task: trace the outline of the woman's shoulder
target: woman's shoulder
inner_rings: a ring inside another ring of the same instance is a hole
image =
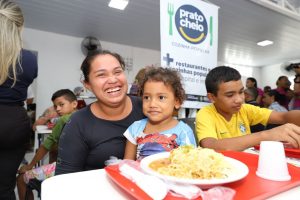
[[[37,76],[38,67],[37,60],[37,56],[32,53],[32,52],[28,50],[22,49],[21,51],[20,62],[22,69],[28,71],[33,78],[36,78]]]
[[[75,111],[77,112],[72,113],[71,118],[72,116],[72,120],[81,119],[86,119],[84,118],[90,119],[92,116],[90,108],[90,105],[89,105],[85,107],[80,109],[80,110]]]

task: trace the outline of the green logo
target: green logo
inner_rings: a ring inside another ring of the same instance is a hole
[[[169,17],[169,35],[173,35],[173,31],[172,26],[173,22],[172,21],[174,13],[174,5],[170,3],[168,3],[168,10],[167,10]]]

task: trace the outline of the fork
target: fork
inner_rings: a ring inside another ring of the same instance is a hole
[[[170,3],[168,3],[168,8],[169,22],[169,35],[173,35],[172,24],[172,19],[174,12],[174,5]]]

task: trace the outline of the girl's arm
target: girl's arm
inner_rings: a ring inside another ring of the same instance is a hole
[[[136,158],[137,146],[133,144],[129,141],[127,140],[126,144],[125,151],[124,159],[136,160]]]

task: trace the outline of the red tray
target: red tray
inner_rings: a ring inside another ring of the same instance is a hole
[[[300,149],[290,148],[286,148],[285,146],[284,151],[285,149],[285,155],[288,157],[296,158],[300,158]],[[258,150],[261,148],[259,147],[261,146],[257,145],[253,147]]]
[[[225,151],[227,152],[222,152],[224,155],[238,160],[244,163],[248,166],[249,170],[249,174],[243,179],[239,181],[232,183],[226,184],[223,186],[229,187],[237,191],[234,200],[241,200],[250,199],[257,200],[264,199],[292,188],[300,185],[300,169],[292,165],[288,164],[289,172],[291,176],[291,181],[272,181],[260,178],[255,174],[257,167],[258,159],[258,155],[251,154],[249,153],[239,152]],[[112,165],[105,168],[106,172],[113,181],[122,188],[135,198],[139,200],[148,200],[152,199],[143,191],[136,185],[128,179],[121,175],[117,165]],[[184,198],[175,197],[169,192],[165,199],[166,200],[181,200]],[[198,198],[199,200],[202,198]]]

